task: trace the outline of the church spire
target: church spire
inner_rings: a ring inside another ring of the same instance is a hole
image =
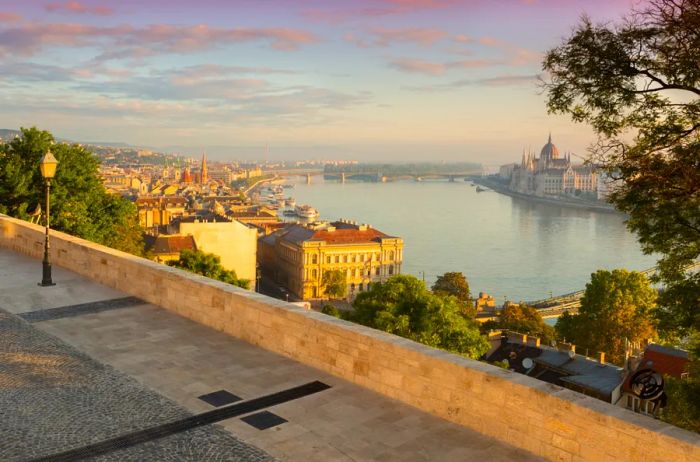
[[[548,144],[551,144],[552,143],[551,132],[550,130],[548,140]]]
[[[206,153],[203,153],[201,165],[201,170],[200,179],[202,184],[206,184],[208,181],[208,171],[206,161]]]

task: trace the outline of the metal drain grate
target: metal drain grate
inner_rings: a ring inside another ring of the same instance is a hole
[[[146,302],[136,297],[131,296],[129,297],[119,298],[94,302],[66,306],[28,312],[18,314],[18,316],[31,323],[84,315],[145,304]]]
[[[220,390],[218,391],[203,395],[198,397],[199,399],[204,401],[213,406],[219,407],[243,400],[240,397],[231,393],[226,390]]]
[[[330,386],[319,381],[314,381],[303,385],[229,406],[224,407],[186,418],[120,436],[97,443],[55,454],[34,459],[30,462],[69,462],[102,455],[181,432],[197,427],[214,423],[230,418],[246,414],[316,393],[330,388]]]
[[[288,422],[287,420],[275,414],[268,411],[263,411],[258,413],[243,417],[241,420],[259,430],[265,430],[282,424]]]

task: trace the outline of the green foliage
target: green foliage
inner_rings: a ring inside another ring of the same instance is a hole
[[[689,351],[690,361],[688,371],[689,377],[681,379],[666,376],[664,389],[668,399],[667,406],[662,409],[661,419],[674,425],[700,433],[700,332],[694,331],[686,340],[683,346]]]
[[[51,228],[137,255],[143,254],[143,240],[135,205],[121,197],[112,195],[106,191],[98,174],[98,161],[90,152],[78,145],[52,144],[54,140],[50,133],[33,128],[21,129],[22,136],[0,145],[0,212],[26,220],[39,203],[44,210],[44,182],[39,170],[39,162],[49,148],[59,162],[55,177],[51,182]]]
[[[452,295],[460,302],[461,312],[464,316],[470,319],[475,319],[477,312],[473,304],[471,297],[469,285],[466,278],[462,272],[447,272],[437,278],[436,282],[432,285],[432,291],[439,295]]]
[[[610,362],[621,365],[625,358],[626,342],[639,345],[646,339],[657,337],[653,315],[657,295],[644,274],[619,269],[611,271],[600,270],[591,275],[591,282],[587,284],[578,315],[566,314],[560,317],[556,325],[557,334],[581,348],[596,352],[600,351],[605,352]]]
[[[337,318],[341,318],[341,313],[334,305],[330,304],[325,304],[322,308],[321,313],[326,314]]]
[[[475,323],[464,318],[460,313],[460,305],[456,297],[436,295],[427,290],[423,282],[412,276],[397,275],[382,283],[375,283],[370,290],[359,294],[353,304],[355,310],[350,317],[352,321],[417,341],[421,343],[473,358],[480,358],[489,348],[489,343],[485,336],[480,335],[479,330]]]
[[[548,344],[555,339],[555,332],[554,328],[546,323],[538,311],[534,308],[524,304],[511,304],[506,305],[499,315],[498,326],[499,328],[524,334],[536,336],[540,338],[542,342]]]
[[[173,266],[220,281],[227,283],[246,289],[250,289],[250,281],[245,279],[238,279],[235,271],[225,269],[221,266],[220,257],[214,254],[204,252],[197,250],[190,250],[186,249],[181,251],[179,260],[166,262],[169,266]]]
[[[332,270],[328,271],[324,271],[322,279],[322,284],[327,295],[331,298],[339,299],[345,297],[347,290],[347,286],[346,273],[341,270]]]
[[[470,301],[470,289],[466,278],[462,272],[448,272],[438,277],[432,288],[433,292],[438,293],[442,293],[452,295],[462,302],[466,302]]]
[[[598,143],[592,147],[592,163],[600,166],[616,179],[610,201],[620,210],[629,214],[628,227],[636,233],[644,251],[661,255],[659,277],[666,285],[660,301],[661,331],[673,330],[681,337],[691,329],[700,330],[700,273],[689,274],[683,269],[700,256],[700,94],[700,2],[693,0],[656,0],[648,3],[618,26],[609,24],[597,25],[584,18],[567,41],[546,53],[543,66],[551,80],[545,84],[550,112],[568,114],[576,121],[590,124],[598,135]]]

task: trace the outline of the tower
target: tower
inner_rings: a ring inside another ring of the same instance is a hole
[[[206,161],[206,155],[207,154],[203,153],[201,164],[201,168],[200,181],[201,184],[206,184],[208,181],[208,171]]]

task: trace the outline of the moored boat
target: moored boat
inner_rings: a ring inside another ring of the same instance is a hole
[[[316,218],[319,216],[319,212],[314,208],[308,205],[299,205],[301,206],[296,206],[294,210],[299,217],[310,219],[311,218]]]

